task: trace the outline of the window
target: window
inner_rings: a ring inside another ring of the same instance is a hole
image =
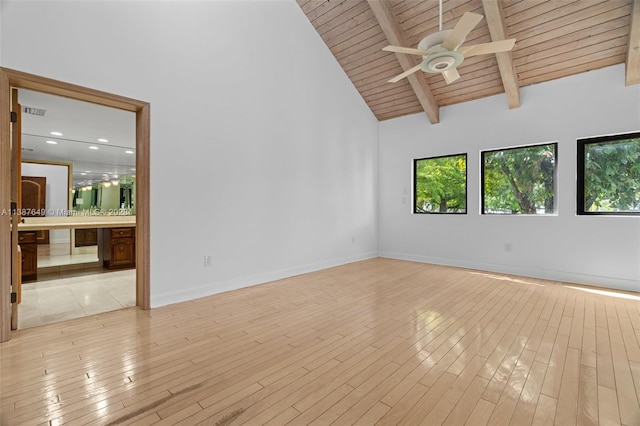
[[[578,140],[578,163],[577,214],[619,214],[640,215],[640,132],[630,134],[618,135]]]
[[[557,143],[546,144],[482,152],[482,214],[551,214],[555,212],[555,184],[557,152]]]
[[[414,160],[414,213],[434,213],[465,214],[467,197],[466,160],[466,153],[454,155]]]

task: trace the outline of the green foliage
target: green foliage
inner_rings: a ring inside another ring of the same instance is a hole
[[[541,209],[546,213],[553,213],[555,186],[554,181],[555,171],[555,144],[548,144],[489,152],[483,153],[484,169],[484,213],[523,214],[535,214]]]
[[[605,211],[636,212],[640,211],[640,138],[585,144],[584,187],[584,207],[586,211],[604,212]]]
[[[466,155],[453,156],[416,160],[416,189],[415,212],[422,213],[436,212],[441,213],[466,213]]]

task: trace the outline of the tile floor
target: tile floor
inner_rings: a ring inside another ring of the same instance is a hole
[[[61,276],[59,274],[49,277],[44,275],[35,282],[22,284],[22,302],[19,306],[18,328],[22,329],[120,309],[135,305],[136,290],[135,279],[135,269],[131,269],[119,271],[106,271],[101,268],[96,270],[72,271]]]
[[[37,260],[39,268],[64,265],[98,262],[98,247],[96,246],[83,247],[75,249],[76,253],[72,254],[68,243],[54,243],[50,244],[40,244],[37,246],[38,254],[38,259]]]

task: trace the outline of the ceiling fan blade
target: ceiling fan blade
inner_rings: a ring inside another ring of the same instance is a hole
[[[449,84],[460,78],[460,74],[458,72],[456,68],[452,68],[452,69],[442,72],[442,74],[445,80],[446,84]]]
[[[386,51],[398,53],[402,53],[415,55],[422,56],[428,55],[428,52],[413,48],[409,48],[400,46],[386,46],[381,50]]]
[[[496,53],[508,51],[512,50],[514,46],[516,39],[508,39],[507,40],[495,41],[495,42],[473,45],[459,47],[458,51],[466,57],[485,54]]]
[[[467,36],[475,27],[484,16],[470,12],[466,12],[460,19],[450,34],[446,38],[442,44],[443,47],[448,50],[454,50],[462,44]]]
[[[420,70],[421,64],[419,64],[414,67],[404,72],[389,80],[388,81],[388,82],[393,83],[395,83],[402,79],[419,70]]]

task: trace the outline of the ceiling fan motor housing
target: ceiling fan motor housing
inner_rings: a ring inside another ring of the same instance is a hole
[[[443,30],[429,35],[421,40],[417,48],[430,54],[423,56],[423,60],[421,64],[421,70],[430,73],[441,73],[456,67],[463,61],[464,57],[462,54],[456,51],[450,51],[442,47],[442,43],[453,30]]]

